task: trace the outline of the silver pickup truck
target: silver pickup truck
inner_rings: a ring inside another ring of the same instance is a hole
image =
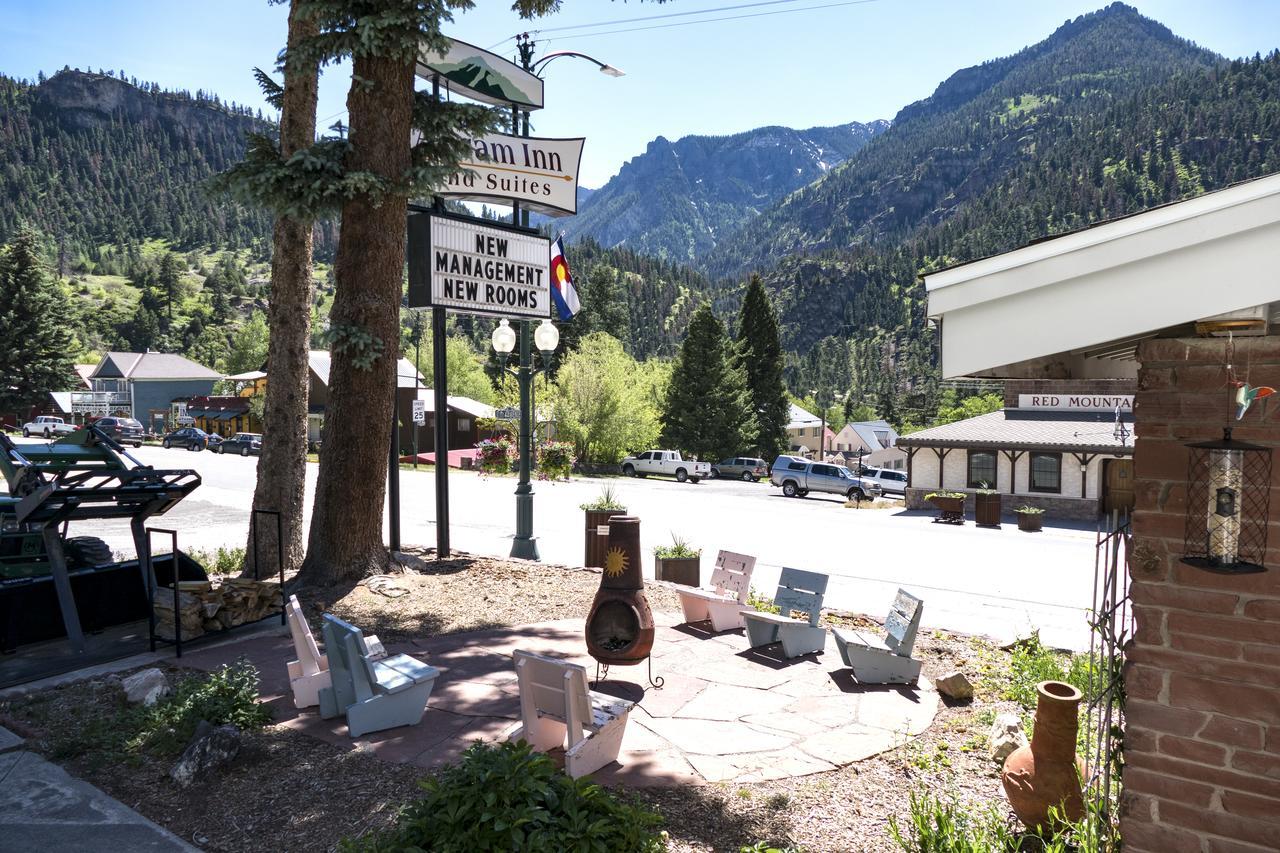
[[[779,456],[773,463],[770,481],[773,486],[781,487],[785,496],[792,497],[804,497],[811,492],[817,492],[841,495],[850,500],[866,500],[880,497],[882,491],[880,486],[872,480],[859,477],[843,466],[833,464],[817,462],[794,456]]]
[[[632,456],[628,456],[622,460],[621,468],[624,475],[643,477],[649,475],[675,476],[676,481],[698,483],[700,479],[710,476],[710,463],[692,460],[684,460],[678,451],[662,450],[651,450]]]

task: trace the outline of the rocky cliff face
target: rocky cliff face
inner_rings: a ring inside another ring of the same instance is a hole
[[[605,246],[624,245],[631,249],[677,260],[692,260],[787,194],[820,178],[890,126],[887,120],[802,130],[773,126],[724,137],[688,136],[673,142],[661,136],[649,143],[645,152],[626,163],[616,176],[581,205],[579,215],[566,223],[567,233],[592,237]]]
[[[69,128],[86,130],[109,126],[112,121],[122,119],[135,123],[152,121],[204,131],[214,128],[223,129],[230,124],[246,130],[256,123],[252,118],[230,114],[211,101],[195,100],[181,95],[145,91],[125,81],[108,76],[65,69],[35,88],[35,108],[47,115],[54,113],[63,125]]]

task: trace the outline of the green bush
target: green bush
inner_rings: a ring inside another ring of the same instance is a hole
[[[616,853],[653,853],[663,850],[663,839],[656,829],[662,818],[645,808],[622,801],[607,790],[584,779],[573,780],[558,769],[550,759],[522,742],[496,745],[476,743],[464,753],[461,761],[422,783],[426,795],[403,808],[394,826],[380,834],[343,842],[341,849],[350,853],[408,853],[425,850],[434,853],[483,853],[489,851]]]
[[[673,533],[671,545],[659,545],[653,549],[655,556],[661,559],[685,559],[699,557],[702,549],[696,549],[686,540]]]
[[[183,749],[190,740],[199,722],[205,720],[214,725],[232,724],[243,730],[259,730],[271,720],[271,711],[259,701],[259,676],[256,668],[242,657],[233,665],[225,665],[206,676],[193,675],[184,678],[177,683],[172,694],[145,711],[140,729],[128,744],[131,749],[144,748],[167,754],[175,754]]]
[[[243,570],[246,557],[246,549],[242,547],[227,548],[219,547],[215,550],[195,549],[187,551],[188,555],[194,559],[204,567],[209,574],[226,576],[237,575]]]
[[[891,815],[889,822],[891,839],[906,853],[990,853],[1011,848],[1014,838],[998,811],[991,804],[976,812],[969,812],[954,799],[942,799],[926,791],[914,792],[910,794],[910,822],[905,828],[900,826],[896,817]]]

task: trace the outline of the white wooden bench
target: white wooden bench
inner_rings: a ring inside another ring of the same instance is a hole
[[[745,610],[742,615],[750,649],[781,641],[785,658],[792,658],[811,653],[821,652],[825,646],[826,630],[818,625],[823,599],[828,582],[827,575],[788,568],[784,568],[781,573],[778,588],[773,602],[780,610],[779,615]],[[805,613],[806,619],[796,619],[790,615],[794,612]]]
[[[296,597],[291,595],[286,606],[287,619],[297,659],[286,663],[295,706],[300,709],[319,705],[319,690],[331,686],[327,656],[319,651],[317,644]],[[371,658],[380,659],[385,658],[385,650],[376,636],[368,635],[363,638]]]
[[[921,619],[923,604],[921,599],[899,589],[885,622],[885,635],[883,639],[847,629],[834,629],[835,642],[845,664],[851,668],[857,681],[866,684],[912,684],[917,682],[922,662],[911,657]]]
[[[750,609],[747,604],[751,578],[756,561],[755,557],[721,550],[718,554],[708,588],[677,588],[685,622],[690,623],[709,620],[713,631],[718,633],[742,627],[742,613]]]
[[[507,740],[526,740],[535,750],[544,751],[565,746],[566,736],[565,769],[569,776],[576,778],[589,774],[617,759],[628,719],[634,703],[588,690],[585,667],[518,649],[513,653],[520,695],[521,721],[506,733]]]
[[[350,736],[355,737],[374,731],[419,723],[439,672],[436,668],[407,655],[397,655],[379,660],[371,655],[361,630],[329,614],[325,614],[323,628],[332,686],[319,690],[321,717],[328,719],[345,714]]]

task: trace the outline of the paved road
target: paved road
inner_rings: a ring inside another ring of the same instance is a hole
[[[646,551],[678,534],[704,549],[704,579],[718,549],[725,548],[758,556],[754,587],[772,591],[782,565],[829,573],[827,605],[882,616],[899,585],[925,598],[924,624],[1008,638],[1038,626],[1046,643],[1087,649],[1089,637],[1084,618],[1093,593],[1094,533],[1090,530],[1047,527],[1042,534],[1022,534],[1010,523],[997,530],[932,524],[931,515],[892,509],[853,511],[834,498],[788,499],[766,484],[708,480],[696,485],[659,479],[581,479],[566,483],[535,483],[535,525],[543,561],[580,566],[583,556],[583,515],[578,506],[596,497],[605,481],[614,485],[630,512],[642,519],[642,543]],[[257,459],[143,447],[135,456],[158,467],[191,467],[201,472],[205,483],[157,525],[178,527],[183,548],[244,544]],[[486,478],[472,472],[450,471],[452,547],[475,553],[506,556],[514,526],[514,478]],[[402,542],[435,545],[433,474],[402,471]],[[101,524],[97,531],[117,550],[133,551],[126,525]],[[318,466],[308,467],[308,508]]]

